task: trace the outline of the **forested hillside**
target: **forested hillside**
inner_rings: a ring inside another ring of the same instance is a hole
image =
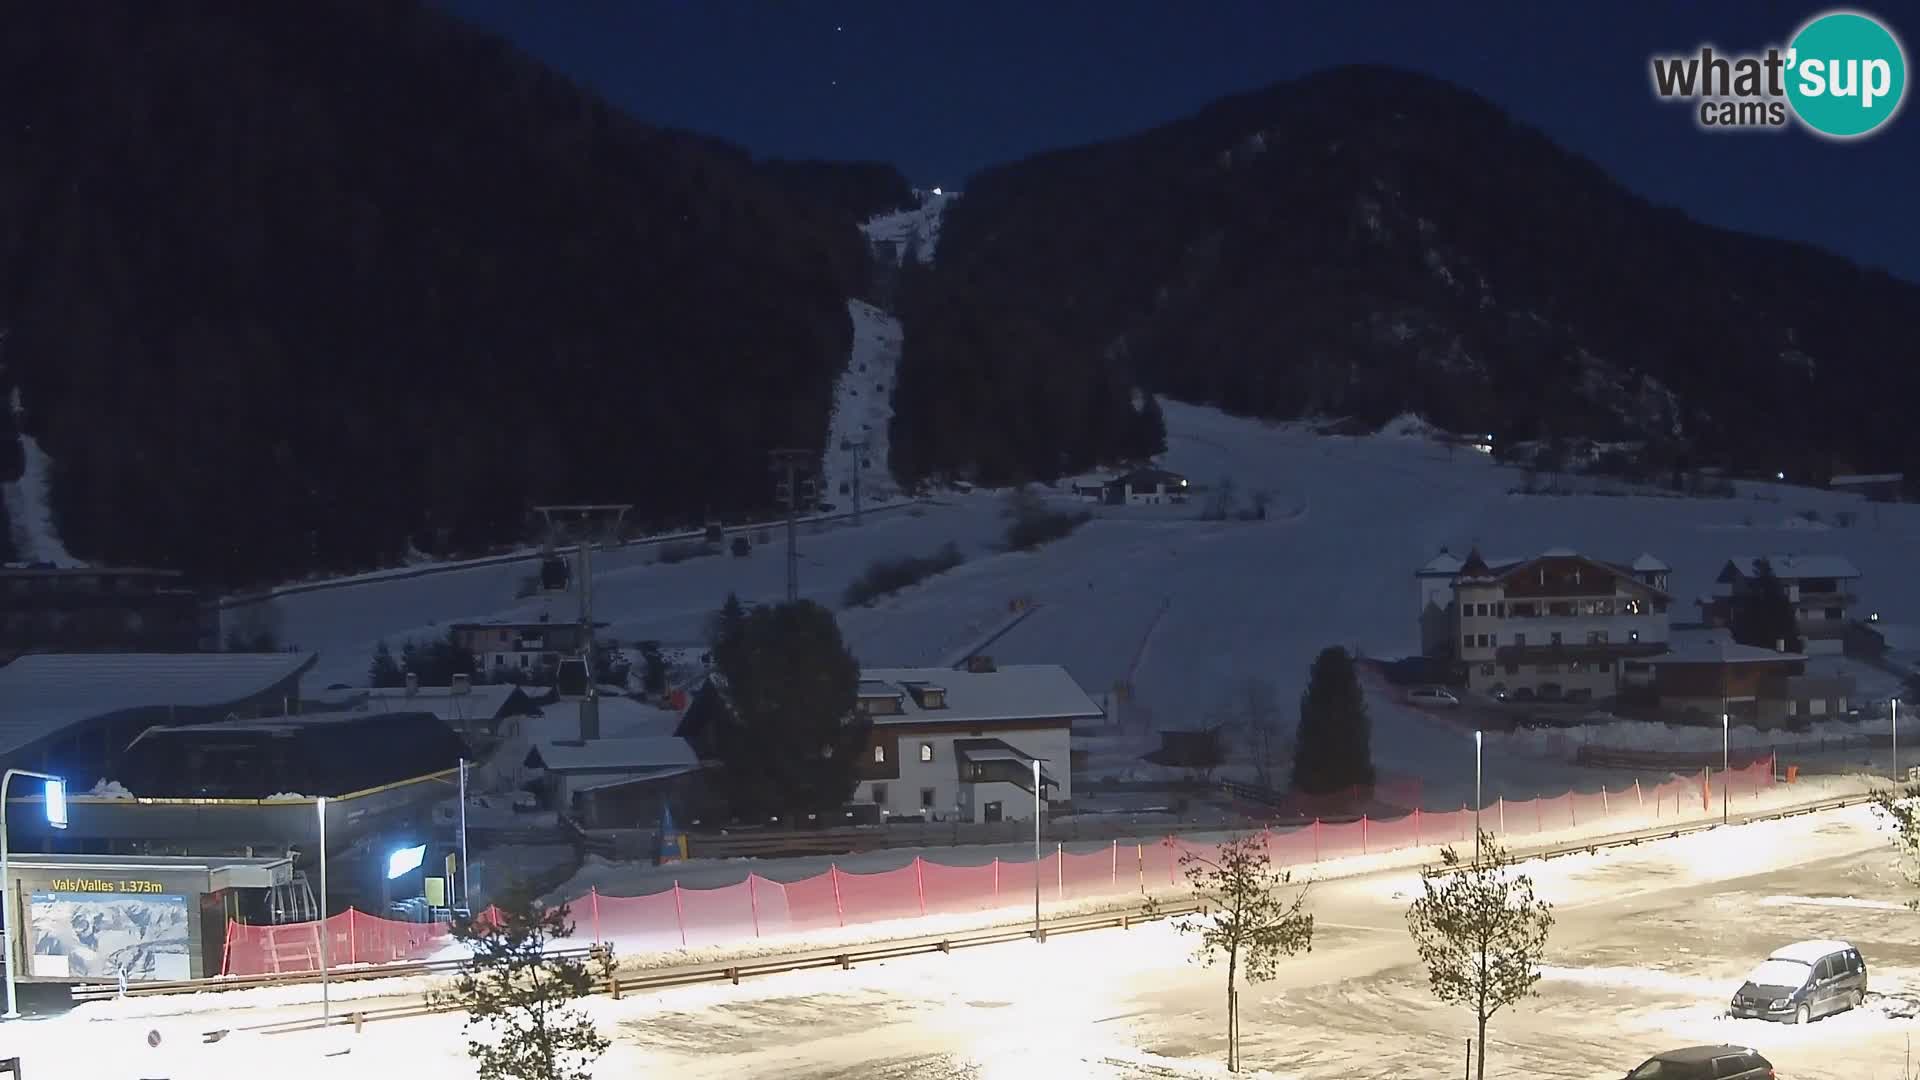
[[[850,334],[845,300],[861,287],[865,251],[847,210],[826,199],[788,196],[779,175],[715,140],[647,128],[487,35],[414,1],[342,0],[288,6],[188,1],[162,4],[39,4],[14,12],[0,41],[0,393],[22,389],[28,428],[55,459],[54,504],[67,545],[80,557],[175,566],[227,585],[391,561],[409,546],[450,554],[518,538],[531,502],[632,501],[640,521],[682,520],[769,503],[768,448],[823,445],[834,377],[844,365]],[[0,437],[0,479],[19,471],[15,441]],[[885,176],[869,180],[867,202],[888,197]]]

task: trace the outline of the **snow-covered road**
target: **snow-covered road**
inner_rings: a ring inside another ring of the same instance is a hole
[[[1904,884],[1868,810],[1855,808],[1529,866],[1542,896],[1554,902],[1558,919],[1539,996],[1495,1018],[1488,1074],[1501,1077],[1617,1077],[1655,1050],[1706,1042],[1753,1044],[1790,1077],[1835,1080],[1897,1076],[1905,1039],[1920,1030],[1907,995],[1920,993],[1920,947]],[[1192,940],[1157,924],[878,964],[586,1003],[615,1045],[596,1073],[701,1078],[935,1077],[955,1079],[1220,1075],[1222,975],[1189,962]],[[1418,880],[1404,870],[1315,885],[1311,902],[1318,926],[1313,952],[1283,963],[1278,979],[1243,991],[1245,1057],[1250,1067],[1296,1078],[1396,1078],[1454,1073],[1471,1018],[1432,1002],[1403,926],[1404,908]],[[355,1069],[471,1076],[454,1016],[379,1023],[353,1034],[263,1036],[243,1031],[264,1008],[145,1018],[137,1001],[79,1008],[67,1018],[9,1026],[6,1045],[35,1074],[82,1077],[252,1077],[270,1059],[278,1077],[339,1077]],[[1773,947],[1812,936],[1850,939],[1868,959],[1875,998],[1865,1009],[1800,1028],[1718,1018],[1744,971]],[[199,1033],[224,1027],[235,1034],[205,1045]]]

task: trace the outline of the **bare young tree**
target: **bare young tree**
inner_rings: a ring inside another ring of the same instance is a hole
[[[1476,1077],[1485,1078],[1485,1039],[1488,1020],[1502,1008],[1533,994],[1548,936],[1554,921],[1549,902],[1536,900],[1529,876],[1516,872],[1510,856],[1488,833],[1480,832],[1481,861],[1468,865],[1451,846],[1442,850],[1442,866],[1422,871],[1423,894],[1411,904],[1406,918],[1420,957],[1427,968],[1432,992],[1439,1001],[1472,1009],[1477,1024]]]
[[[494,907],[492,916],[456,918],[453,936],[473,951],[442,1000],[467,1011],[468,1049],[481,1080],[592,1080],[595,1062],[611,1044],[571,1002],[590,993],[594,979],[611,973],[612,954],[602,949],[591,960],[550,953],[549,943],[572,936],[574,928],[566,906],[546,907],[517,887]]]
[[[1258,677],[1248,677],[1235,684],[1217,712],[1222,720],[1239,733],[1240,742],[1254,771],[1257,785],[1270,790],[1275,789],[1289,755],[1293,734],[1272,682]]]
[[[1920,887],[1920,785],[1909,784],[1875,791],[1872,805],[1875,816],[1881,826],[1892,834],[1892,843],[1900,859],[1901,869],[1909,884]],[[1907,908],[1920,910],[1920,898],[1906,901]]]
[[[1217,856],[1211,858],[1189,849],[1179,859],[1193,898],[1206,906],[1202,913],[1182,917],[1173,923],[1180,932],[1200,935],[1195,957],[1208,967],[1223,959],[1226,963],[1228,1019],[1228,1071],[1240,1070],[1238,981],[1242,973],[1249,982],[1271,981],[1283,957],[1311,951],[1314,917],[1304,910],[1309,882],[1290,894],[1291,872],[1274,869],[1262,834],[1242,834],[1220,843]]]

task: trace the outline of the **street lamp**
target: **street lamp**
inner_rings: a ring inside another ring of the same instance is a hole
[[[13,916],[15,907],[11,902],[12,889],[7,867],[8,847],[6,812],[7,787],[16,775],[31,777],[45,781],[45,809],[49,823],[54,828],[65,829],[68,823],[63,779],[48,774],[24,769],[8,769],[0,778],[0,901],[8,909],[3,913],[4,931],[0,938],[5,948],[6,1009],[3,1019],[18,1019],[15,975],[18,964],[13,931],[16,921]]]
[[[1475,729],[1475,788],[1474,811],[1475,839],[1475,865],[1477,868],[1481,860],[1481,809],[1483,801],[1482,792],[1482,759],[1483,731]]]
[[[459,762],[459,853],[461,884],[460,893],[461,904],[471,912],[471,903],[469,890],[467,828],[467,761],[463,756]],[[452,882],[448,881],[448,891],[452,892]]]
[[[1900,776],[1898,762],[1898,698],[1891,698],[1890,702],[1892,735],[1892,778],[1898,783]]]
[[[1728,786],[1730,774],[1730,727],[1729,714],[1723,711],[1723,770],[1722,781],[1723,803],[1723,825],[1729,823],[1729,791]]]
[[[328,896],[326,834],[326,816],[327,798],[323,796],[316,800],[319,828],[318,839],[320,886],[319,915],[321,978],[323,1005],[323,1026],[330,1024],[330,928],[327,922],[327,900]]]
[[[1032,763],[1033,767],[1034,808],[1034,843],[1033,854],[1034,876],[1034,932],[1036,941],[1044,941],[1041,925],[1041,818],[1042,806],[1041,783],[1041,759],[1035,758]]]

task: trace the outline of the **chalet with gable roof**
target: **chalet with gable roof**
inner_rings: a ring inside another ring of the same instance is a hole
[[[1763,557],[1735,556],[1726,563],[1715,580],[1714,592],[1698,601],[1705,623],[1715,627],[1730,627],[1733,606],[1754,592],[1761,576],[1760,563],[1766,563],[1783,586],[1796,612],[1797,627],[1803,640],[1803,651],[1809,655],[1842,654],[1852,606],[1859,600],[1854,586],[1861,576],[1860,571],[1844,556],[1777,554]]]
[[[1450,656],[1465,665],[1469,688],[1483,692],[1506,691],[1518,697],[1577,700],[1615,693],[1625,660],[1656,655],[1668,647],[1669,566],[1648,554],[1628,564],[1605,562],[1562,547],[1527,558],[1484,558],[1476,548],[1462,559],[1444,551],[1418,571],[1423,646],[1429,655]]]

